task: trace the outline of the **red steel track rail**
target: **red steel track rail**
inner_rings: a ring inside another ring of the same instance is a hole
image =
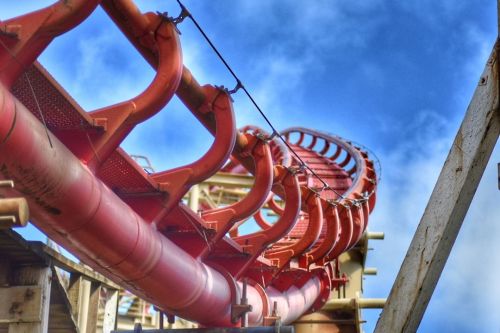
[[[16,184],[15,190],[1,190],[4,196],[23,196],[27,198],[35,225],[91,267],[167,312],[210,326],[237,326],[245,312],[251,325],[272,325],[271,312],[276,312],[284,323],[290,323],[303,314],[320,308],[339,282],[337,257],[359,241],[367,227],[369,215],[375,204],[376,177],[373,164],[364,151],[343,139],[303,128],[289,129],[283,132],[287,145],[252,125],[240,131],[236,129],[232,101],[226,90],[209,85],[201,87],[182,63],[181,48],[174,22],[162,15],[150,13],[142,14],[130,0],[85,1],[81,0],[64,0],[44,9],[0,23],[0,178],[13,179]],[[156,71],[156,76],[145,91],[133,99],[92,112],[83,110],[36,60],[53,39],[82,22],[99,3]],[[146,173],[119,145],[138,123],[145,121],[164,107],[175,93],[215,138],[211,147],[200,159],[188,165],[152,174]],[[255,183],[244,199],[232,205],[195,213],[182,204],[182,198],[192,186],[205,180],[221,169],[231,172],[255,174]],[[253,216],[262,230],[246,235],[238,235],[238,229]],[[263,210],[273,210],[278,216],[274,223],[264,221]],[[247,290],[248,304],[240,304],[243,289]],[[242,287],[242,281],[248,282],[247,288]]]

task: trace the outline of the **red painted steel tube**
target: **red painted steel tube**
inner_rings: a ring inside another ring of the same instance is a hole
[[[262,210],[260,210],[256,212],[253,217],[254,217],[255,221],[259,227],[263,230],[268,230],[270,227],[271,229],[272,224],[268,223],[264,218],[262,215]]]
[[[136,32],[135,24],[141,25],[146,24],[141,19],[142,15],[136,5],[130,0],[103,0],[101,6],[118,27],[152,67],[156,70],[158,61],[157,57],[149,47],[141,44]],[[215,135],[216,129],[216,125],[212,117],[208,114],[200,112],[199,108],[204,103],[208,97],[202,87],[196,80],[188,69],[184,66],[180,83],[176,93],[179,98],[186,106],[190,111],[203,125],[211,134]],[[238,159],[248,170],[253,171],[253,166],[252,159],[241,154],[245,147],[244,136],[238,132],[236,134],[236,143],[234,147],[233,153]]]
[[[305,254],[307,256],[307,260],[308,264],[315,263],[322,259],[332,251],[339,236],[339,224],[340,224],[338,212],[336,206],[332,205],[328,205],[324,213],[326,232],[325,236],[320,245],[309,252]]]
[[[158,189],[167,193],[157,218],[140,216],[97,177],[93,165],[80,160],[54,136],[50,145],[45,135],[51,135],[21,103],[0,86],[0,174],[17,182],[16,194],[24,195],[29,200],[35,223],[51,237],[66,247],[95,269],[167,311],[207,326],[232,326],[231,311],[241,292],[241,284],[233,279],[243,274],[243,269],[232,276],[222,268],[218,268],[216,255],[206,257],[206,261],[215,266],[206,265],[203,257],[195,258],[169,239],[157,223],[169,210],[177,205],[189,188],[219,170],[232,152],[248,170],[256,175],[255,183],[247,198],[232,206],[205,213],[203,218],[218,217],[219,234],[214,240],[220,240],[234,223],[252,214],[261,207],[271,189],[273,162],[292,163],[288,150],[276,140],[268,145],[263,140],[254,146],[252,140],[236,131],[231,99],[226,91],[209,86],[201,87],[182,64],[179,42],[171,22],[163,22],[161,16],[149,13],[142,15],[130,0],[105,0],[104,7],[143,55],[158,71],[153,84],[139,98],[94,113],[95,125],[105,125],[106,132],[97,146],[101,158],[111,153],[135,125],[157,112],[170,98],[175,90],[182,101],[216,138],[210,150],[199,160],[187,166],[143,177],[148,180],[155,180]],[[266,247],[283,236],[295,222],[299,212],[300,193],[307,207],[309,222],[305,237],[293,244],[269,250],[265,257],[284,261],[271,268],[275,278],[267,292],[256,285],[249,287],[247,297],[254,310],[249,313],[250,324],[261,325],[276,300],[278,313],[284,323],[290,323],[306,311],[320,307],[330,292],[330,281],[323,267],[311,272],[294,268],[278,273],[292,257],[318,259],[333,256],[353,246],[358,241],[366,227],[368,215],[374,204],[375,174],[366,153],[343,140],[310,130],[298,128],[286,132],[298,132],[302,153],[311,154],[319,137],[326,142],[319,155],[327,154],[330,144],[338,146],[333,160],[346,153],[337,165],[346,169],[353,182],[339,204],[339,215],[326,226],[330,232],[340,225],[340,235],[328,235],[317,245],[323,223],[322,206],[328,198],[306,187],[299,193],[297,176],[286,187],[273,186],[276,195],[287,197],[285,208],[273,207],[283,214],[277,223],[249,239],[236,239],[245,242],[242,247],[254,245],[253,260]],[[75,26],[91,13],[99,1],[64,0],[49,8],[15,19],[0,23],[3,33],[0,37],[10,48],[0,53],[0,79],[8,87],[52,40],[57,35]],[[304,145],[305,136],[313,138],[310,144]]]
[[[282,208],[278,205],[274,199],[274,196],[272,196],[268,202],[270,207],[275,213],[280,215],[283,214],[283,208]]]
[[[248,243],[257,248],[251,249],[248,251],[260,254],[267,246],[276,242],[285,236],[293,227],[299,215],[301,206],[300,199],[300,190],[297,178],[297,176],[293,174],[287,169],[280,166],[276,166],[275,169],[276,176],[275,183],[279,183],[283,186],[286,199],[285,202],[285,208],[277,221],[273,224],[267,224],[267,222],[263,221],[267,225],[260,231],[235,238],[233,239],[242,245]]]
[[[52,5],[42,9],[17,17],[10,19],[0,23],[0,30],[7,33],[0,35],[2,42],[10,51],[2,50],[0,53],[0,80],[5,86],[10,87],[21,74],[23,73],[27,66],[31,65],[56,36],[70,30],[79,24],[88,16],[89,16],[102,0],[60,0]]]
[[[290,167],[291,163],[291,154],[288,148],[278,137],[274,136],[270,141],[270,143],[273,147],[272,153],[273,153],[274,164],[281,165],[285,167]],[[258,135],[262,135],[268,141],[271,136],[268,132],[257,126],[253,125],[246,125],[238,130],[242,133],[252,132]]]
[[[298,182],[297,176],[282,166],[275,166],[275,185],[279,183],[283,186],[286,199],[285,203],[285,207],[282,214],[276,222],[263,230],[246,235],[233,238],[234,241],[245,247],[249,255],[247,264],[240,268],[237,276],[241,276],[252,262],[270,245],[278,241],[282,238],[294,227],[300,212],[301,203],[300,188]]]
[[[375,172],[372,170],[373,164],[367,159],[367,155],[356,149],[353,145],[348,143],[341,138],[322,133],[321,132],[300,127],[294,127],[284,130],[282,133],[288,137],[293,133],[299,133],[301,137],[306,134],[323,138],[326,142],[327,139],[331,144],[335,144],[337,147],[336,151],[330,159],[335,160],[341,155],[342,151],[345,151],[346,155],[345,159],[341,163],[347,165],[351,158],[355,163],[355,171],[356,175],[353,180],[353,184],[343,195],[350,199],[361,199],[361,195],[365,192],[372,194],[368,200],[370,204],[370,208],[373,209],[375,197],[373,192],[371,193],[376,186]],[[297,144],[300,144],[300,139]]]
[[[95,141],[91,147],[95,157],[93,163],[104,163],[136,125],[148,119],[157,113],[170,101],[178,87],[182,71],[182,59],[180,43],[174,24],[165,20],[157,15],[150,15],[150,24],[142,31],[143,39],[153,44],[158,53],[158,69],[152,82],[141,94],[127,101],[103,108],[90,113],[95,122],[105,122],[107,131]]]
[[[45,129],[37,119],[2,86],[0,86],[0,173],[16,182],[16,190],[28,199],[35,224],[88,264],[119,283],[125,284],[133,291],[152,301],[164,310],[209,326],[232,325],[230,318],[232,299],[230,282],[218,271],[193,258],[155,230],[152,226],[140,217],[105,185],[56,138],[52,137],[52,147],[48,144]],[[279,298],[284,304],[279,304],[285,324],[302,314],[324,289],[318,279],[312,279],[300,288],[287,291],[282,294],[272,291],[270,299]],[[249,286],[249,300],[254,309],[249,315],[250,324],[260,324],[268,300],[263,300],[258,291]]]
[[[219,240],[237,223],[246,220],[264,205],[266,198],[270,192],[273,181],[273,168],[271,155],[269,147],[267,143],[250,134],[246,134],[248,141],[246,152],[253,156],[256,173],[255,181],[251,189],[243,199],[231,205],[202,212],[202,216],[203,220],[215,226],[217,234],[210,242],[213,243]]]
[[[353,221],[351,211],[349,207],[341,206],[337,208],[338,210],[340,225],[340,235],[339,239],[335,244],[333,248],[329,253],[328,257],[332,259],[336,258],[343,252],[348,249],[350,242],[354,235],[353,230]]]
[[[321,232],[323,219],[323,212],[320,199],[315,193],[311,193],[307,188],[302,188],[302,197],[305,198],[305,202],[309,216],[309,222],[304,236],[296,242],[290,245],[268,250],[267,253],[272,258],[274,253],[278,253],[286,251],[291,251],[293,257],[300,255],[311,248],[318,240]]]
[[[24,106],[17,102],[2,88],[3,106],[0,111],[0,140],[3,144],[0,149],[0,167],[3,175],[15,180],[18,189],[29,201],[36,226],[50,234],[56,232],[65,236],[58,238],[62,245],[78,256],[82,255],[93,260],[87,264],[104,271],[115,280],[119,279],[127,281],[141,294],[155,300],[158,305],[164,309],[207,324],[224,325],[229,324],[230,301],[231,297],[226,279],[215,270],[197,261],[156,231],[101,182],[53,136],[52,140],[53,148],[48,145],[44,128]]]
[[[160,188],[169,193],[169,197],[165,203],[163,212],[157,216],[156,221],[160,221],[182,198],[189,190],[191,186],[208,178],[220,170],[229,157],[235,144],[236,132],[234,113],[231,98],[228,93],[221,89],[208,85],[202,87],[208,99],[199,107],[199,112],[212,115],[215,123],[216,129],[215,139],[208,151],[200,158],[196,161],[187,165],[164,171],[155,173],[151,175],[152,179],[157,182]]]
[[[277,261],[277,266],[281,269],[285,267],[293,257],[300,257],[314,245],[318,241],[322,228],[323,214],[320,197],[306,188],[302,187],[302,196],[305,197],[305,202],[309,216],[308,226],[302,238],[292,244],[284,246],[268,249],[265,254],[265,257]]]
[[[292,322],[300,317],[304,313],[304,309],[309,310],[317,300],[318,296],[323,290],[320,279],[317,277],[313,277],[306,282],[302,287],[298,288],[293,286],[288,290],[283,293],[272,287],[265,288],[271,303],[276,302],[277,306],[277,311],[280,315],[283,322],[288,323]]]

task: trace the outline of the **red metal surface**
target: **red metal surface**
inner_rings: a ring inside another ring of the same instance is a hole
[[[105,0],[101,5],[157,73],[151,85],[136,98],[92,112],[85,112],[35,60],[54,37],[76,26],[98,5],[99,1],[71,1],[65,0],[43,10],[0,23],[0,169],[0,178],[14,179],[17,190],[2,190],[5,196],[25,196],[29,203],[34,223],[48,235],[93,268],[167,312],[210,326],[231,326],[240,324],[232,311],[241,298],[243,277],[249,281],[247,298],[253,309],[249,314],[250,325],[272,324],[267,317],[275,310],[284,323],[290,323],[304,313],[320,308],[333,288],[347,281],[339,272],[337,257],[357,243],[366,229],[369,215],[375,204],[376,177],[373,164],[362,149],[340,138],[304,128],[289,129],[284,132],[288,144],[322,181],[301,165],[301,161],[280,140],[253,126],[236,131],[232,101],[226,90],[208,85],[201,87],[182,63],[179,39],[173,23],[159,14],[142,14],[130,0]],[[213,144],[203,157],[188,165],[152,174],[146,173],[119,145],[136,125],[160,111],[174,93],[215,137]],[[181,202],[190,187],[203,181],[221,169],[227,172],[255,174],[254,185],[242,200],[229,206],[194,213]],[[242,225],[253,216],[262,229],[247,235],[239,235]],[[274,224],[263,217],[270,210],[278,215]],[[42,112],[47,129],[40,121]]]

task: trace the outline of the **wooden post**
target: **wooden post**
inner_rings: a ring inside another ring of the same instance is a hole
[[[8,286],[9,284],[9,279],[11,267],[11,264],[10,259],[0,254],[0,287]]]
[[[93,331],[91,326],[88,325],[92,320],[88,318],[93,316],[91,313],[92,309],[92,290],[91,282],[87,280],[79,273],[71,273],[70,280],[67,292],[70,303],[73,316],[81,333],[95,332],[95,327]]]
[[[80,328],[80,310],[81,312],[80,306],[80,302],[82,291],[81,284],[82,286],[82,278],[80,274],[76,273],[71,273],[70,276],[69,284],[67,289],[67,293],[68,297],[71,307],[71,313],[73,317]]]
[[[14,227],[25,227],[29,219],[29,211],[27,202],[25,198],[6,198],[0,199],[0,229],[8,229]]]
[[[104,308],[103,326],[102,331],[104,333],[109,333],[115,329],[117,318],[117,312],[118,300],[119,290],[106,288],[108,296],[105,303]]]
[[[23,267],[12,272],[12,282],[11,286],[0,289],[0,321],[9,323],[8,329],[8,333],[47,333],[48,327],[50,301],[51,283],[51,271],[50,267]]]
[[[497,41],[453,144],[424,213],[393,286],[386,305],[375,328],[376,333],[416,332],[447,259],[499,135],[500,131],[499,90],[499,45]]]
[[[90,289],[90,294],[88,310],[87,318],[86,333],[96,333],[97,331],[98,317],[100,297],[101,287],[101,283],[97,282],[91,282]]]
[[[200,193],[200,189],[199,185],[195,185],[193,186],[192,186],[189,193],[188,202],[189,208],[195,212],[198,212],[199,207]]]

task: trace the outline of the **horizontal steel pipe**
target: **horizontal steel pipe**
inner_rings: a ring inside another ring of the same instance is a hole
[[[309,310],[317,300],[318,296],[322,293],[321,280],[317,277],[313,277],[306,282],[301,288],[298,288],[293,286],[285,292],[281,292],[269,286],[266,290],[271,304],[277,303],[277,312],[280,316],[283,323],[291,323],[300,317],[305,312],[304,309]]]
[[[18,101],[0,84],[0,172],[4,178],[15,180],[16,192],[9,190],[8,194],[21,194],[28,199],[34,222],[37,226],[85,262],[115,281],[124,283],[136,292],[170,313],[211,326],[231,326],[231,306],[235,297],[231,293],[231,282],[216,270],[193,258],[157,231],[137,214],[107,187],[55,137]],[[270,289],[269,299],[278,301],[279,312],[285,324],[297,318],[310,307],[320,295],[323,288],[318,278],[313,278],[300,288],[293,287],[283,293]],[[248,297],[253,310],[249,315],[250,324],[257,325],[263,322],[263,313],[269,313],[264,304],[269,304],[254,287],[248,286]],[[238,284],[235,289],[237,294],[241,288]],[[51,136],[51,145],[47,139],[47,135]]]
[[[158,306],[197,321],[213,325],[230,325],[230,312],[231,296],[226,279],[215,270],[197,261],[153,229],[147,222],[143,220],[118,197],[100,181],[55,137],[51,137],[52,147],[48,144],[45,130],[41,124],[22,104],[15,100],[5,89],[1,88],[0,131],[0,169],[4,176],[14,180],[19,191],[28,199],[35,224],[50,235],[56,232],[62,236],[57,240],[75,255],[92,260],[88,264],[101,271],[105,270],[111,278],[127,281],[141,294],[155,300]]]
[[[355,309],[359,308],[372,309],[380,309],[384,307],[386,302],[386,298],[345,298],[341,299],[331,299],[326,303],[322,309],[325,310],[332,311],[344,309]]]
[[[385,236],[384,232],[367,232],[367,235],[368,239],[377,240],[384,240]]]

